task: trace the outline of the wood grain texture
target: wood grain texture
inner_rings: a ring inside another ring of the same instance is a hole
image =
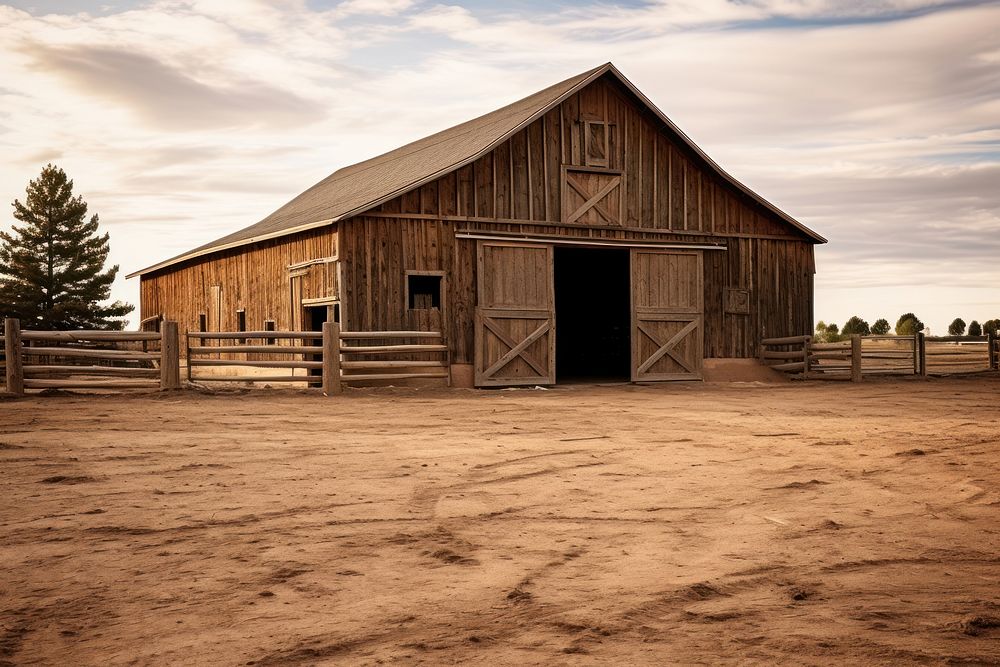
[[[273,320],[278,330],[303,327],[302,300],[329,297],[339,299],[343,330],[442,330],[453,363],[472,364],[475,359],[475,314],[481,287],[475,241],[455,239],[456,230],[556,235],[571,238],[724,244],[726,252],[704,252],[701,283],[703,357],[756,357],[760,338],[802,334],[812,330],[814,257],[812,240],[717,175],[614,80],[604,77],[570,97],[476,161],[387,202],[369,212],[327,227],[202,258],[142,277],[142,318],[161,313],[179,322],[181,330],[199,328],[199,314],[207,314],[210,330],[235,330],[237,309],[244,308],[249,329],[263,329],[265,320]],[[440,271],[445,277],[440,309],[409,309],[405,300],[406,271]],[[591,204],[577,191],[568,191],[566,173],[574,174],[581,191],[604,195]],[[724,296],[736,290],[745,300],[745,308],[728,308]],[[521,276],[515,252],[504,271]],[[289,265],[335,257],[291,270]]]

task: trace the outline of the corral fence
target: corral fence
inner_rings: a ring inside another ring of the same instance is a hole
[[[990,371],[1000,369],[1000,341],[996,335],[932,337],[919,333],[912,336],[868,336],[852,335],[846,340],[835,342],[816,342],[810,335],[763,339],[761,343],[760,354],[761,362],[776,370],[798,375],[804,378],[860,381],[864,376],[887,375],[947,375]]]
[[[180,387],[178,367],[178,335],[176,323],[168,323],[158,332],[112,331],[45,331],[21,330],[19,319],[5,318],[4,323],[4,373],[8,393],[22,394],[25,389],[169,389]]]
[[[343,384],[411,380],[441,379],[450,385],[450,354],[440,331],[377,331],[341,332],[337,322],[325,322],[321,331],[285,331],[185,332],[184,367],[187,384],[218,383],[297,383],[320,388],[328,395],[341,393]],[[87,389],[112,390],[181,388],[182,364],[177,322],[166,320],[159,321],[159,331],[22,331],[18,319],[6,318],[4,335],[0,339],[5,358],[0,361],[8,393],[23,394],[26,389]]]

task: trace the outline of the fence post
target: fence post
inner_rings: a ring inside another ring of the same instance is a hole
[[[920,375],[926,377],[928,373],[926,358],[926,345],[925,334],[922,332],[916,332],[915,337],[918,343],[919,355]]]
[[[857,334],[851,334],[851,382],[858,382],[862,381],[862,360],[861,337]]]
[[[191,363],[192,356],[190,351],[191,345],[191,339],[188,334],[190,330],[186,329],[185,332],[185,353],[186,379],[188,384],[192,384],[192,361]]]
[[[18,395],[24,395],[24,383],[22,359],[22,343],[19,319],[13,318],[5,318],[4,327],[6,367],[6,380],[7,392]]]
[[[180,388],[179,347],[178,325],[176,321],[163,320],[161,327],[161,373],[160,386],[161,390]]]
[[[322,386],[324,395],[329,396],[342,393],[340,361],[340,325],[336,322],[327,321],[323,323],[322,334],[323,353],[322,370],[323,377]]]
[[[812,337],[807,335],[803,345],[803,371],[802,375],[803,379],[808,379],[810,372],[810,365],[811,345]]]
[[[997,370],[1000,365],[1000,350],[997,345],[998,339],[997,334],[990,330],[987,335],[989,366],[991,370]]]

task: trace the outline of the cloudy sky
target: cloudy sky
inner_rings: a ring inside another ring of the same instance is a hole
[[[783,209],[831,240],[818,249],[817,317],[841,323],[854,313],[871,321],[913,310],[939,334],[955,316],[982,320],[1000,316],[1000,2],[912,0],[692,0],[571,2],[406,0],[180,0],[109,2],[27,0],[0,5],[0,228],[10,227],[10,203],[50,160],[66,170],[112,237],[112,259],[123,267],[114,296],[138,302],[137,281],[122,276],[254,222],[336,169],[488,111],[610,60],[724,168]]]

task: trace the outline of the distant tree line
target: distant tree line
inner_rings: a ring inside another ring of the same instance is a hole
[[[815,337],[819,342],[837,342],[854,335],[887,335],[891,333],[902,336],[911,336],[925,329],[925,325],[913,312],[901,314],[893,329],[885,318],[880,318],[870,325],[867,321],[856,315],[849,318],[841,328],[835,323],[828,324],[821,320],[816,324]],[[956,318],[948,327],[948,334],[954,336],[980,336],[991,333],[997,335],[1000,330],[1000,319],[991,319],[981,323],[973,320],[967,324],[962,318]]]

